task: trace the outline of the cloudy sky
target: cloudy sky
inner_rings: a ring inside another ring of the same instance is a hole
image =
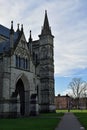
[[[26,39],[28,39],[29,31],[32,30],[32,34],[33,40],[38,39],[38,36],[41,32],[41,27],[43,24],[45,10],[47,10],[48,14],[49,22],[51,27],[52,33],[55,37],[54,42],[54,49],[55,69],[55,94],[57,95],[58,93],[63,94],[67,93],[68,87],[69,82],[75,77],[80,77],[84,80],[87,80],[87,0],[36,0],[26,0],[28,1],[22,0],[0,0],[0,24],[4,25],[10,28],[10,23],[12,19],[14,22],[14,28],[16,31],[17,27],[18,22],[19,23],[24,25],[24,30],[26,37]]]

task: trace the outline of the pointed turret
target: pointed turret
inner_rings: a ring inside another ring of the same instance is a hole
[[[23,24],[21,24],[21,31],[23,34]]]
[[[13,25],[13,21],[11,21],[11,25],[10,34],[10,47],[13,48],[14,40],[14,32]]]
[[[30,50],[30,54],[32,55],[32,41],[31,30],[30,31],[30,35],[28,44],[30,45],[28,45]]]
[[[41,35],[50,35],[48,34],[53,35],[51,33],[51,29],[49,25],[48,17],[47,14],[47,10],[45,10],[45,14],[44,23],[42,28]]]
[[[20,24],[18,22],[17,27],[17,32],[19,32],[20,31],[19,26]]]
[[[13,23],[13,21],[11,21],[11,25],[10,34],[14,34]]]
[[[41,31],[41,35],[39,35],[40,40],[39,41],[39,57],[40,61],[39,59],[40,75],[40,87],[41,85],[40,89],[41,93],[42,93],[40,98],[41,102],[40,104],[41,104],[40,110],[43,112],[55,111],[51,109],[54,108],[54,62],[53,51],[54,47],[53,44],[53,40],[54,36],[52,35],[51,30],[49,24],[47,13],[47,11],[45,11],[45,15],[43,27]],[[45,82],[45,86],[44,84]]]
[[[31,30],[30,31],[29,43],[32,42]]]

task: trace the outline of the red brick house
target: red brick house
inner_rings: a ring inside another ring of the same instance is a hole
[[[56,109],[67,109],[69,104],[70,97],[67,95],[65,95],[61,96],[60,94],[57,96],[55,96],[55,101]]]
[[[55,103],[56,109],[87,109],[87,98],[79,98],[79,100],[77,99],[75,99],[67,95],[62,95],[62,97],[59,93],[58,96],[55,96]]]

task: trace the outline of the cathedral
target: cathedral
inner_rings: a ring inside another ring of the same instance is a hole
[[[41,29],[41,33],[42,34],[38,35],[38,40],[33,41],[31,31],[30,32],[28,41],[26,40],[24,32],[23,25],[22,24],[20,29],[19,24],[17,26],[17,30],[15,31],[14,32],[13,21],[11,21],[11,27],[10,29],[0,24],[0,117],[17,117],[33,115],[38,115],[40,111],[41,112],[51,112],[55,111],[54,98],[55,94],[54,93],[54,41],[54,36],[52,35],[51,28],[50,29],[47,13],[45,10],[45,14],[43,26]]]

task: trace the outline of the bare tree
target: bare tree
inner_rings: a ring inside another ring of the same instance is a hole
[[[83,97],[84,96],[84,92],[85,94],[87,90],[87,83],[80,78],[73,78],[71,82],[69,84],[69,88],[70,88],[72,92],[71,92],[73,97],[74,97],[76,101],[76,105],[78,109],[79,107],[79,101],[80,97]]]

